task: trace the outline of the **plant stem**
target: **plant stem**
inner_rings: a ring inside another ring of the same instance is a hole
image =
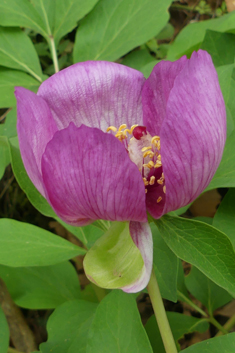
[[[158,325],[166,353],[176,353],[178,352],[176,346],[171,330],[166,313],[161,295],[157,281],[154,271],[153,269],[152,271],[149,283],[147,287],[148,291],[152,304],[155,315]]]
[[[177,291],[178,297],[180,299],[188,304],[194,309],[202,315],[202,316],[207,317],[208,317],[208,316],[205,311],[204,311],[199,307],[195,304],[181,292],[179,291]]]
[[[234,325],[235,327],[235,315],[233,315],[225,324],[223,327],[227,332],[228,334],[229,332],[233,327]],[[223,334],[222,330],[221,330],[214,336],[219,337],[217,336],[222,336]]]
[[[49,35],[50,44],[52,57],[53,62],[55,71],[55,73],[59,72],[59,66],[57,54],[56,49],[55,43],[53,35]]]
[[[209,322],[213,324],[216,328],[224,334],[228,334],[228,331],[221,325],[219,323],[213,316],[209,316],[211,317],[208,319]]]

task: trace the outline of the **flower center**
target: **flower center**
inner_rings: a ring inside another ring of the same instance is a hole
[[[161,187],[164,194],[166,190],[164,174],[162,168],[160,149],[161,149],[159,136],[151,136],[148,132],[145,126],[133,125],[129,130],[126,124],[122,124],[118,129],[113,126],[107,127],[107,132],[111,131],[115,133],[115,137],[119,139],[125,146],[130,158],[137,166],[142,176],[145,187],[145,192],[151,191],[152,188]],[[162,199],[160,195],[157,200],[158,204]]]

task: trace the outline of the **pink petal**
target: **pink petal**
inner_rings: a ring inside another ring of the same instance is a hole
[[[153,250],[152,233],[150,227],[148,223],[131,222],[129,227],[131,236],[135,244],[139,249],[144,261],[145,266],[141,277],[134,283],[128,286],[122,288],[122,290],[128,293],[135,293],[140,291],[144,289],[147,285],[150,279],[152,269],[153,261]]]
[[[142,73],[135,70],[116,63],[97,61],[90,61],[82,63],[78,63],[65,69],[43,82],[38,91],[38,95],[43,97],[47,102],[60,129],[65,128],[72,122],[78,127],[82,124],[91,127],[97,127],[105,132],[108,126],[114,126],[118,127],[122,124],[127,124],[128,128],[135,124],[142,124],[142,118],[141,91],[145,80]]]
[[[206,188],[213,176],[220,162],[222,155],[226,137],[226,114],[224,100],[219,86],[217,74],[213,65],[211,58],[207,52],[200,50],[198,53],[194,52],[181,71],[176,78],[167,102],[166,116],[161,128],[161,149],[163,169],[165,175],[166,191],[166,200],[164,213],[177,209],[189,203],[194,199]]]
[[[49,108],[46,102],[40,97],[39,97],[34,93],[22,87],[16,87],[15,94],[17,101],[17,128],[21,153],[25,168],[32,182],[43,196],[45,195],[42,183],[41,166],[41,158],[47,144],[52,138],[57,129]]]
[[[69,127],[56,133],[53,138],[48,144],[42,159],[42,169],[43,179],[47,193],[47,197],[55,211],[65,222],[76,225],[83,225],[95,220],[100,219],[115,221],[123,221],[130,220],[146,222],[147,220],[145,202],[145,193],[143,181],[138,169],[134,163],[130,161],[128,154],[123,144],[113,136],[95,128],[90,128],[83,125],[77,129],[72,122]]]
[[[147,130],[152,136],[160,134],[160,130],[161,126],[166,114],[166,109],[168,98],[177,76],[184,67],[187,61],[186,55],[179,60],[174,62],[164,61],[159,62],[153,69],[152,73],[146,81],[143,88],[142,99],[143,104],[144,124],[147,128]]]

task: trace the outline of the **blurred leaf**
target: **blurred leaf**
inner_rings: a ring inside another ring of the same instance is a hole
[[[24,71],[30,74],[40,82],[42,82],[42,73],[41,68],[37,54],[33,45],[29,38],[21,29],[17,28],[6,28],[0,27],[0,65],[19,70]]]
[[[235,119],[235,102],[234,98],[235,94],[235,68],[234,64],[230,64],[232,65],[227,65],[218,67],[217,70],[220,85],[223,95],[226,107],[227,117],[227,136],[229,136],[234,129]]]
[[[4,137],[0,137],[0,180],[3,176],[5,171],[5,169],[10,163],[10,155],[8,142],[7,138],[3,136]]]
[[[16,100],[14,94],[14,90],[15,86],[21,86],[29,89],[35,92],[36,92],[39,86],[39,82],[29,75],[21,71],[13,70],[0,67],[0,108],[4,108],[11,107],[15,106],[16,102]]]
[[[196,299],[200,300],[201,303],[206,306],[211,316],[214,310],[228,303],[232,298],[224,289],[218,286],[210,280],[201,272],[195,267],[192,267],[190,273],[186,276],[185,281],[187,287],[190,292]]]
[[[187,316],[179,313],[171,312],[167,312],[167,315],[172,332],[173,336],[176,341],[178,340],[186,334],[197,331],[198,332],[205,332],[209,327],[207,320],[195,318],[191,316]],[[148,321],[145,327],[147,333],[153,349],[153,352],[160,353],[166,353],[163,345],[162,340],[156,320],[154,314]]]
[[[119,58],[134,48],[146,42],[153,37],[157,35],[168,22],[169,15],[167,10],[172,0],[150,0],[146,1],[140,0],[112,0],[100,0],[93,10],[81,22],[76,35],[74,50],[74,62],[90,60],[104,60],[113,61]]]
[[[38,266],[45,266],[59,263],[72,258],[76,256],[85,254],[85,250],[45,230],[27,223],[20,222],[10,219],[2,219],[0,221],[0,227],[1,231],[0,236],[0,264],[13,267]]]
[[[56,217],[56,215],[51,207],[43,196],[39,192],[35,187],[29,178],[26,172],[21,158],[20,151],[18,145],[18,138],[12,138],[8,141],[10,141],[10,145],[11,159],[13,171],[19,185],[26,194],[29,200],[35,208],[39,210],[43,215],[50,217]]]
[[[178,259],[175,255],[166,244],[162,238],[155,224],[151,223],[150,225],[152,232],[154,248],[153,247],[154,255],[153,261],[154,265],[154,270],[157,278],[161,293],[162,297],[171,301],[176,302],[177,300],[177,287],[178,265]]]
[[[47,342],[40,344],[40,353],[84,353],[88,351],[86,349],[89,330],[97,307],[97,304],[81,300],[74,301],[70,301],[63,304],[56,309],[50,317],[47,324],[48,338]]]
[[[233,353],[235,350],[235,333],[231,333],[220,337],[215,337],[193,345],[180,352],[185,353]]]
[[[176,255],[185,261],[190,263],[195,266],[204,273],[204,274],[218,285],[226,290],[235,297],[235,254],[231,243],[229,239],[226,235],[210,225],[200,222],[167,215],[155,221],[161,235],[167,244]]]
[[[132,296],[125,293],[119,290],[113,291],[104,298],[97,308],[89,333],[86,353],[144,353],[151,353],[153,352],[147,336],[142,324],[135,300]],[[69,351],[69,353],[78,353],[76,349]]]
[[[235,187],[235,151],[234,147],[235,135],[235,130],[233,130],[233,131],[229,137],[227,138],[222,158],[221,162],[212,180],[209,185],[206,189],[205,191],[221,187]]]
[[[6,318],[2,310],[1,305],[0,306],[0,352],[3,353],[7,353],[8,351],[10,336],[8,325]]]
[[[230,239],[233,245],[233,246],[235,250],[235,202],[234,204],[235,196],[235,189],[233,188],[228,191],[228,192],[225,196],[220,205],[217,211],[213,220],[213,226],[215,227],[226,234]]]
[[[30,309],[52,309],[69,300],[80,299],[81,295],[81,291],[77,274],[73,266],[70,262],[64,262],[62,263],[50,266],[34,267],[24,267],[14,268],[0,265],[0,276],[6,284],[12,298],[18,306]]]
[[[213,62],[216,67],[226,65],[232,64],[234,63],[235,55],[235,34],[216,32],[217,31],[206,30],[206,33],[203,41],[201,45],[201,49],[206,50],[212,57]]]
[[[90,281],[101,287],[110,289],[123,287],[135,282],[142,274],[144,263],[140,251],[134,243],[130,235],[129,226],[129,222],[113,222],[111,226],[102,237],[98,239],[91,249],[87,253],[83,262],[85,273]]]
[[[0,136],[5,136],[8,138],[14,137],[17,136],[16,125],[16,108],[12,108],[7,115],[5,120],[3,124],[0,124]]]
[[[148,78],[150,75],[154,67],[159,61],[158,60],[154,60],[150,62],[144,66],[140,68],[140,70],[143,74],[145,78]]]
[[[171,45],[168,52],[167,59],[173,61],[178,59],[185,54],[190,55],[194,50],[198,50],[200,46],[203,41],[207,29],[214,30],[220,32],[230,32],[235,33],[235,12],[231,12],[231,13],[224,15],[219,18],[202,21],[194,23],[191,23],[182,29],[178,35],[175,40]]]
[[[183,267],[182,262],[179,258],[178,260],[178,271],[177,284],[178,292],[177,290],[178,295],[178,299],[183,300],[183,296],[187,298],[189,298],[188,292],[185,283],[185,278],[184,271]]]
[[[134,69],[139,70],[144,66],[150,62],[152,62],[154,59],[150,54],[148,50],[146,49],[140,49],[142,50],[137,50],[133,51],[124,57],[124,58],[121,63],[126,66],[128,66]]]
[[[172,25],[173,24],[167,23],[166,25],[156,37],[156,40],[164,40],[172,38],[174,34],[175,29],[174,28]]]

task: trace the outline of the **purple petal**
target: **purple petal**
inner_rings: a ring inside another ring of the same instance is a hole
[[[144,84],[142,96],[144,120],[144,124],[147,128],[147,130],[152,136],[160,134],[160,130],[161,126],[166,114],[166,108],[169,95],[174,84],[175,79],[179,73],[183,68],[188,60],[185,55],[179,60],[174,62],[164,61],[159,62],[154,68],[151,74]]]
[[[145,201],[145,190],[141,175],[136,165],[130,161],[128,154],[123,144],[112,135],[103,132],[95,128],[90,128],[83,125],[78,128],[72,123],[67,128],[57,132],[48,144],[42,159],[42,169],[43,179],[47,193],[47,197],[55,211],[65,222],[76,225],[83,225],[95,220],[100,219],[115,221],[122,221],[131,220],[145,222],[147,221]]]
[[[220,162],[222,155],[226,137],[226,116],[225,105],[219,85],[217,75],[210,56],[207,52],[200,50],[198,53],[194,52],[181,71],[176,78],[167,102],[166,116],[163,122],[160,134],[161,138],[161,149],[163,170],[165,175],[166,193],[166,201],[164,213],[177,209],[189,203],[198,196],[209,183],[213,176]]]
[[[42,183],[41,166],[41,158],[47,144],[52,138],[55,132],[58,130],[54,121],[47,103],[40,97],[39,97],[34,93],[22,87],[16,87],[15,94],[17,101],[17,128],[21,153],[25,168],[32,182],[43,196],[45,195]]]
[[[122,288],[122,290],[128,293],[135,293],[140,291],[144,289],[147,285],[150,279],[152,269],[153,259],[153,248],[152,235],[150,227],[148,223],[131,222],[129,227],[132,238],[135,244],[139,249],[144,261],[145,266],[141,277],[134,283],[128,286]]]
[[[118,127],[122,124],[126,124],[129,129],[133,124],[142,124],[142,116],[141,91],[145,80],[142,73],[119,64],[109,62],[89,61],[88,62],[80,63],[73,65],[65,69],[43,82],[38,91],[38,95],[43,97],[47,102],[60,129],[65,128],[72,122],[78,127],[83,124],[90,127],[97,127],[105,132],[108,126],[114,126]]]

